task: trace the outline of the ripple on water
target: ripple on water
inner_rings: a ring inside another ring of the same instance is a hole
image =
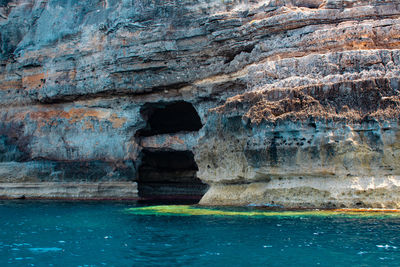
[[[386,249],[386,250],[391,249],[397,249],[397,246],[394,246],[386,244],[384,245],[376,245],[376,247]]]

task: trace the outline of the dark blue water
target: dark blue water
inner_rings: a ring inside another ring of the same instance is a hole
[[[50,202],[0,202],[0,266],[400,266],[400,218],[340,218],[336,217],[272,218],[190,216],[183,217],[173,216],[135,215],[124,212],[125,208],[135,206],[131,203]]]

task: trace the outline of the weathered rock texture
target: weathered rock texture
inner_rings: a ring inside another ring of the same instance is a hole
[[[108,183],[127,183],[143,185],[156,182],[184,188],[192,180],[199,188],[198,195],[204,191],[196,177],[211,186],[200,202],[204,204],[275,204],[290,207],[400,207],[400,134],[399,130],[400,24],[400,2],[387,0],[196,0],[97,0],[83,1],[61,0],[7,0],[0,3],[0,182],[20,188],[29,187],[25,194],[32,195],[32,184]],[[188,167],[181,170],[174,161],[146,180],[156,165],[145,157],[153,159],[160,153],[167,158],[178,152],[194,156],[195,165],[190,157],[181,159]],[[197,111],[202,128],[183,117],[174,127],[153,121],[168,121],[168,115],[178,118],[184,113],[190,114]],[[11,190],[1,190],[2,196],[12,196]],[[173,174],[183,178],[185,186],[179,183]],[[89,192],[86,197],[96,197],[96,189]],[[185,102],[193,105],[194,109],[187,108]],[[182,194],[194,192],[177,190]],[[134,188],[130,196],[136,196]]]

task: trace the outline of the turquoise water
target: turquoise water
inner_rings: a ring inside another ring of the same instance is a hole
[[[132,208],[138,206],[132,203],[100,202],[50,202],[4,201],[0,203],[0,266],[398,266],[400,262],[400,218],[396,216],[369,216],[365,217],[334,215],[315,216],[307,214],[263,216],[233,216],[238,212],[251,212],[255,209],[238,209],[230,213],[232,216],[197,215],[189,214],[182,216],[171,214],[144,213]]]

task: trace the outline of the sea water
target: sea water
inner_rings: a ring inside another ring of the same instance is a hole
[[[125,202],[80,202],[2,201],[0,205],[0,266],[249,266],[400,266],[400,217],[389,214],[373,214],[366,216],[356,214],[326,213],[315,211],[300,212],[261,211],[256,208],[201,208],[190,206],[165,206],[151,207]]]

